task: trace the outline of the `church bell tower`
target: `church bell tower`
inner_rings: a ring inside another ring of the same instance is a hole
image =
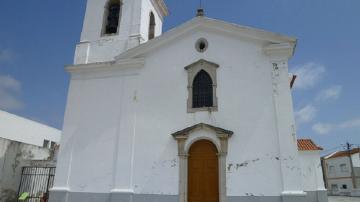
[[[149,40],[162,34],[162,26],[164,17],[168,15],[168,10],[163,0],[88,0],[87,3],[86,10],[80,42],[77,44],[75,54],[74,64],[84,64],[111,61],[118,55]]]

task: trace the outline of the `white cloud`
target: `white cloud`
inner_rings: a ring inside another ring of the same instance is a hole
[[[17,97],[21,91],[21,83],[17,80],[10,76],[4,75],[0,75],[0,109],[9,110],[14,110],[21,109],[24,105],[22,101],[17,98]]]
[[[335,130],[342,129],[356,128],[360,128],[360,118],[355,118],[357,119],[354,119],[339,123],[335,124],[318,123],[314,124],[312,128],[313,130],[314,131],[319,134],[327,134]]]
[[[295,112],[295,118],[298,124],[305,123],[312,121],[315,117],[317,112],[317,109],[312,105],[308,105],[304,107]]]
[[[359,119],[356,119],[350,120],[342,123],[337,127],[342,128],[349,128],[360,127],[360,117]]]
[[[12,51],[8,50],[0,50],[0,62],[5,62],[13,60],[13,59],[15,56],[15,55]]]
[[[297,80],[295,81],[294,88],[301,89],[307,89],[313,87],[322,77],[326,70],[326,68],[322,65],[311,62],[303,65],[297,66],[293,69],[293,74],[297,75]]]
[[[323,101],[331,99],[338,99],[342,91],[342,86],[338,85],[336,85],[324,90],[320,91],[316,98],[316,101]]]
[[[13,78],[13,77],[6,75],[0,75],[0,89],[6,89],[18,92],[21,90],[21,86],[20,82]]]
[[[326,134],[330,132],[330,131],[334,129],[334,126],[330,124],[317,123],[313,125],[312,128],[316,133],[321,134]]]

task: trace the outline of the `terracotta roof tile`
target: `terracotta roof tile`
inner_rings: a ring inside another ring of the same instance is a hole
[[[298,147],[298,150],[301,151],[313,151],[322,150],[324,149],[318,146],[310,139],[298,139],[297,143]]]

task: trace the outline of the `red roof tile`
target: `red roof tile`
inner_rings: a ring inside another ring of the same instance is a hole
[[[324,149],[318,146],[310,139],[298,139],[297,143],[298,147],[298,150],[301,151],[313,151],[322,150]]]

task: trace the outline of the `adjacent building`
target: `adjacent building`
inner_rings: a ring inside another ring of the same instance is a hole
[[[323,173],[321,165],[321,157],[320,153],[323,149],[315,144],[311,139],[299,139],[298,142],[299,157],[301,168],[302,178],[302,182],[304,190],[307,194],[308,202],[316,202],[327,201],[327,194],[317,194],[326,192],[323,177]]]
[[[61,135],[61,131],[57,129],[22,117],[0,110],[0,137],[11,141],[15,141],[35,146],[49,148],[54,147],[55,144],[60,142]]]
[[[329,190],[329,194],[334,195],[360,196],[360,148],[354,148],[354,149],[343,151],[337,151],[331,154],[324,157],[323,158],[324,176],[327,188]]]
[[[21,180],[22,168],[29,166],[42,167],[55,166],[54,158],[55,152],[55,145],[60,142],[61,132],[60,130],[23,118],[0,110],[0,202],[17,202],[19,185]],[[36,186],[31,189],[35,190]]]

